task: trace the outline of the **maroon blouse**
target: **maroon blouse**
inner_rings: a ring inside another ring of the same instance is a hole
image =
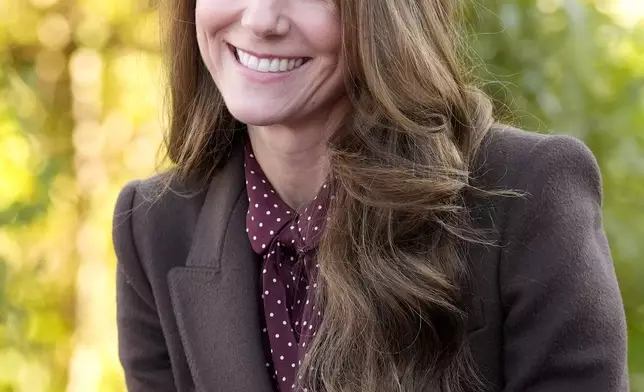
[[[261,295],[264,313],[261,326],[265,343],[267,360],[266,366],[273,376],[277,390],[282,392],[296,390],[295,375],[305,353],[307,344],[315,334],[322,314],[312,301],[316,287],[315,278],[318,265],[316,261],[317,247],[326,219],[326,213],[330,196],[330,187],[327,183],[323,184],[317,196],[299,213],[281,200],[271,185],[254,157],[250,143],[247,138],[245,154],[245,170],[247,191],[249,198],[249,209],[246,221],[247,232],[254,251],[262,257]]]

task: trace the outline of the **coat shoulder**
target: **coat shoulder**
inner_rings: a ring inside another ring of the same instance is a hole
[[[497,125],[492,128],[481,144],[473,164],[472,176],[473,184],[477,187],[497,189],[512,189],[520,191],[527,191],[532,187],[548,177],[558,170],[565,170],[575,166],[582,167],[597,181],[597,186],[601,187],[597,163],[593,154],[583,142],[571,136],[542,134],[526,131],[509,126]]]
[[[503,348],[505,387],[509,390],[533,390],[555,386],[556,390],[613,391],[628,391],[626,364],[626,330],[622,303],[608,244],[602,225],[602,186],[599,168],[591,151],[580,141],[572,137],[531,134],[511,128],[491,131],[480,151],[478,181],[494,189],[510,189],[520,192],[519,196],[497,198],[492,210],[498,221],[501,241],[496,274],[498,280],[497,287],[503,318]]]
[[[147,178],[130,181],[121,190],[117,199],[113,219],[113,228],[112,235],[119,268],[132,281],[147,281],[154,275],[163,276],[172,266],[184,264],[190,247],[194,230],[206,193],[206,188],[194,182],[180,182],[172,179],[170,172],[164,172]]]

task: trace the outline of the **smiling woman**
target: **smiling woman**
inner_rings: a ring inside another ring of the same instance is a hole
[[[591,152],[576,139],[532,134],[495,123],[490,100],[474,86],[459,52],[458,10],[453,0],[237,0],[167,0],[167,56],[171,97],[168,154],[175,167],[157,176],[125,186],[117,202],[114,224],[114,242],[119,264],[117,279],[120,355],[130,391],[308,391],[315,392],[438,391],[627,392],[625,324],[620,295],[602,225],[600,173]]]
[[[340,15],[330,1],[276,1],[267,3],[258,1],[241,2],[197,0],[195,15],[198,44],[203,60],[225,102],[227,108],[234,117],[243,123],[255,125],[275,125],[312,117],[329,119],[332,112],[336,116],[343,114],[335,107],[346,106],[346,100],[338,100],[343,87],[344,67],[341,63],[341,40]],[[236,51],[247,54],[247,63],[240,62],[235,55]],[[285,71],[276,72],[282,60],[287,67]],[[293,67],[288,67],[292,60]]]

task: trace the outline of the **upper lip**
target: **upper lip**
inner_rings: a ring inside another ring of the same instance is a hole
[[[283,55],[271,53],[263,53],[257,52],[240,47],[233,45],[229,43],[230,46],[234,49],[238,49],[244,52],[259,58],[268,58],[291,59],[295,59],[293,60],[302,59],[306,59],[309,57],[303,56],[297,56]]]

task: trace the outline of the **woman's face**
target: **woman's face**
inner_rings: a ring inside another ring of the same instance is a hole
[[[197,0],[196,11],[196,29],[200,52],[231,114],[241,122],[254,125],[294,124],[312,115],[321,115],[341,97],[344,91],[343,78],[344,66],[341,59],[341,31],[339,15],[332,0]]]

